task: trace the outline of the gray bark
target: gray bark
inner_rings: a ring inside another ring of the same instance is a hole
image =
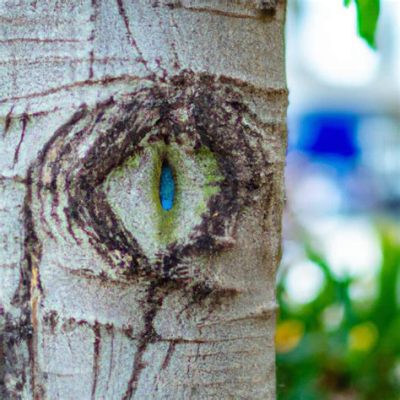
[[[284,1],[162,0],[54,0],[48,1],[6,0],[0,3],[0,310],[0,398],[8,399],[275,399],[274,326],[275,311],[274,278],[280,255],[280,226],[283,198],[283,169],[286,144],[285,119],[287,96],[284,71],[283,29],[285,9]],[[161,163],[167,162],[173,170],[176,192],[172,211],[163,210],[158,197]]]

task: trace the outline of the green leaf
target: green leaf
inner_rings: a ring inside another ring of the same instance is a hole
[[[358,20],[358,29],[360,36],[364,38],[371,47],[375,48],[375,34],[379,16],[380,10],[380,0],[356,0]]]
[[[358,32],[361,37],[367,42],[370,47],[376,48],[375,43],[375,34],[377,26],[380,10],[380,0],[355,0],[356,4],[357,12]],[[349,5],[351,0],[345,0],[345,5]]]
[[[357,18],[358,32],[361,37],[367,42],[370,47],[376,48],[375,41],[375,36],[380,10],[380,0],[355,0],[357,12]],[[344,0],[344,4],[347,8],[351,4],[352,0]]]

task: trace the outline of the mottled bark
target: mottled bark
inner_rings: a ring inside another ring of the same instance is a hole
[[[0,399],[275,399],[274,355],[274,277],[280,253],[280,223],[283,200],[282,180],[286,142],[285,129],[286,96],[283,45],[284,1],[224,0],[55,0],[47,1],[7,0],[0,3],[0,211]],[[172,210],[162,209],[159,197],[160,170],[164,162],[170,166],[176,187]]]

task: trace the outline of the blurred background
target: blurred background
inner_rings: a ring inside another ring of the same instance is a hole
[[[288,86],[290,90],[288,116],[289,142],[286,175],[287,202],[284,223],[283,259],[277,277],[277,295],[280,307],[276,333],[278,400],[349,399],[400,400],[400,0],[381,0],[381,9],[376,38],[377,50],[373,50],[357,34],[357,19],[355,5],[345,8],[342,0],[288,0],[286,35]]]

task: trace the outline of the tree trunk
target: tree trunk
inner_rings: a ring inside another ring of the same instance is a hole
[[[284,73],[283,29],[285,1],[235,0],[50,0],[4,0],[0,6],[0,113],[2,127],[0,153],[0,393],[1,399],[275,399],[274,354],[274,276],[280,254],[280,224],[283,199],[282,181],[286,141],[284,124],[287,98]]]

